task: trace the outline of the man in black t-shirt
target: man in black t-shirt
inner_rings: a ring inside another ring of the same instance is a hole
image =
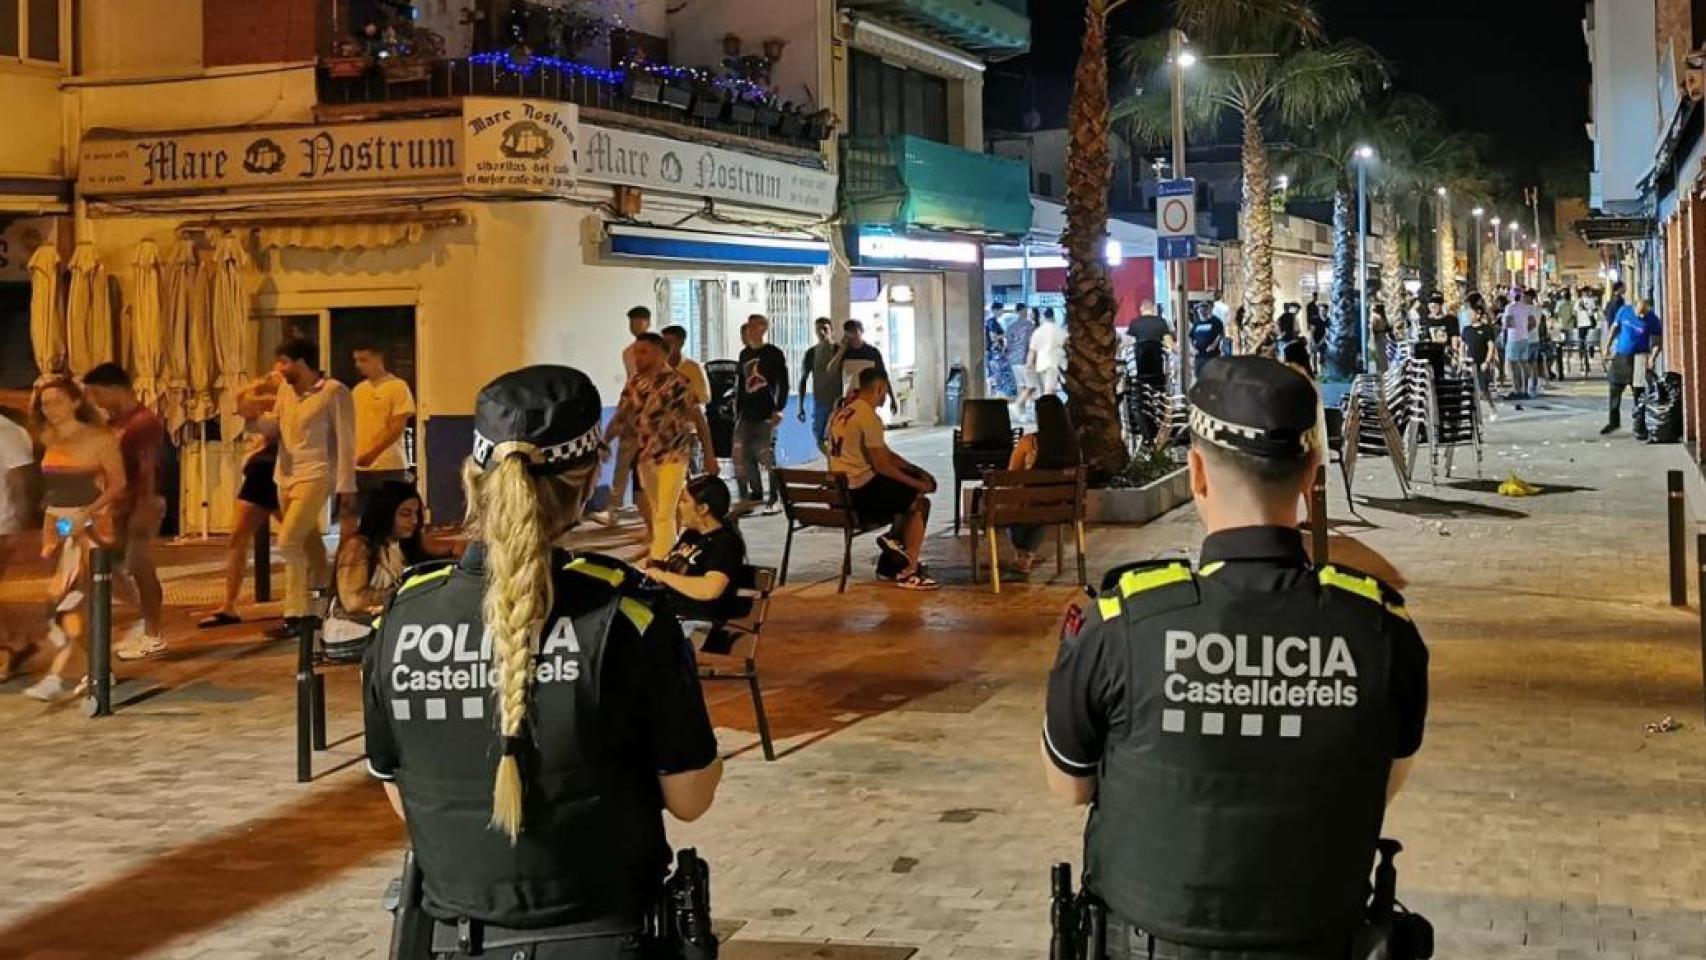
[[[1139,315],[1129,326],[1127,333],[1134,340],[1129,388],[1137,401],[1139,433],[1147,440],[1153,438],[1159,426],[1152,414],[1151,406],[1142,402],[1145,390],[1161,393],[1167,392],[1166,359],[1172,332],[1166,320],[1157,314],[1153,303],[1145,301]]]
[[[769,327],[769,320],[761,314],[752,314],[742,328],[743,348],[738,358],[740,375],[736,406],[737,418],[733,441],[736,479],[740,490],[743,510],[750,511],[764,503],[764,475],[774,469],[774,439],[776,426],[780,423],[788,392],[788,373],[785,355],[774,345],[765,342]],[[765,512],[775,512],[778,492],[773,490]]]
[[[1472,304],[1472,323],[1461,333],[1464,355],[1472,370],[1477,398],[1487,404],[1490,418],[1496,419],[1495,405],[1491,391],[1491,379],[1494,366],[1493,357],[1498,337],[1497,332],[1488,320],[1484,306]]]

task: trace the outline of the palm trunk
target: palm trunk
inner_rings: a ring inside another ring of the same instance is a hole
[[[1240,213],[1244,246],[1244,302],[1248,312],[1242,350],[1271,349],[1275,301],[1273,256],[1274,216],[1271,204],[1271,170],[1259,116],[1247,115],[1243,119],[1241,157],[1243,172],[1242,207]]]
[[[1454,226],[1449,204],[1449,197],[1441,197],[1438,202],[1439,208],[1437,232],[1439,244],[1438,289],[1450,301],[1455,301],[1457,297],[1456,286],[1457,280]]]
[[[1404,300],[1404,292],[1402,284],[1402,248],[1399,241],[1399,220],[1395,204],[1390,201],[1380,204],[1383,226],[1381,231],[1383,240],[1380,272],[1381,300],[1386,308],[1387,316],[1395,329],[1402,329]]]
[[[1357,268],[1352,197],[1348,186],[1342,183],[1335,190],[1333,198],[1333,274],[1325,362],[1327,376],[1336,380],[1350,380],[1357,371],[1358,347],[1361,339],[1360,316],[1355,297]]]
[[[1123,470],[1128,457],[1117,404],[1116,332],[1117,305],[1104,261],[1112,167],[1109,145],[1109,90],[1106,45],[1106,0],[1089,0],[1086,9],[1086,26],[1069,115],[1067,227],[1061,241],[1068,257],[1066,308],[1069,339],[1066,384],[1069,410],[1091,478],[1099,482]]]

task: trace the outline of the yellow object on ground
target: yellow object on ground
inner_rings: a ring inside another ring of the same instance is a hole
[[[1512,472],[1507,480],[1500,484],[1498,491],[1500,495],[1507,497],[1525,497],[1537,495],[1542,489],[1524,481]]]

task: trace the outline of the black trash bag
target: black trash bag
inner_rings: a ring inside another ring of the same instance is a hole
[[[1649,442],[1656,444],[1681,443],[1683,435],[1682,374],[1672,372],[1666,374],[1647,394],[1654,398],[1648,405],[1648,416]]]

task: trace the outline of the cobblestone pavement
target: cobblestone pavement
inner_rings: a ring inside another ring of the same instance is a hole
[[[1597,389],[1584,386],[1494,424],[1482,482],[1463,475],[1400,501],[1383,461],[1358,467],[1366,527],[1349,518],[1336,476],[1332,512],[1409,576],[1409,603],[1433,648],[1435,697],[1427,745],[1387,828],[1409,848],[1401,861],[1404,899],[1436,921],[1442,958],[1706,958],[1706,790],[1696,613],[1666,606],[1662,470],[1683,463],[1679,451],[1599,438]],[[777,605],[764,650],[765,687],[786,756],[769,764],[754,752],[751,713],[739,689],[711,689],[720,738],[734,755],[717,808],[700,823],[671,832],[712,860],[716,915],[740,924],[724,954],[734,960],[816,956],[1036,958],[1046,953],[1046,865],[1077,856],[1082,814],[1053,803],[1043,791],[1036,744],[1044,677],[1069,580],[1011,587],[998,598],[969,583],[965,548],[938,534],[929,553],[948,590],[920,597],[863,581],[835,595],[839,542],[808,533],[796,545],[796,570]],[[19,681],[0,687],[0,932],[0,957],[357,957],[383,954],[387,922],[376,901],[402,838],[377,789],[356,769],[357,742],[335,743],[311,786],[291,781],[291,652],[241,627],[206,636],[176,629],[169,658],[129,670],[119,715],[98,722],[16,697]],[[1189,509],[1141,529],[1095,531],[1091,566],[1191,547],[1201,534]],[[208,549],[173,550],[173,604],[212,589]],[[357,733],[353,675],[331,680],[333,740]],[[1491,489],[1512,469],[1548,491],[1533,499],[1503,500]],[[761,517],[746,525],[757,558],[779,551],[779,521]],[[1644,726],[1669,714],[1684,723],[1679,732],[1649,735]],[[945,443],[933,432],[901,441],[909,447]],[[29,581],[13,581],[0,598],[26,596]]]

